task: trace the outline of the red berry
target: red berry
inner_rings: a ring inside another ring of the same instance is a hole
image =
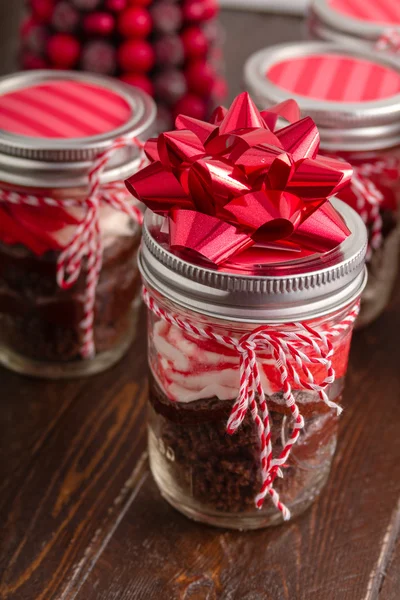
[[[99,40],[95,40],[87,43],[84,47],[82,53],[82,69],[102,74],[114,74],[116,67],[116,52],[114,46],[109,42]]]
[[[184,30],[182,34],[182,39],[184,47],[186,57],[190,59],[197,58],[201,58],[205,56],[207,52],[208,48],[208,41],[206,36],[200,28],[196,26],[192,26]]]
[[[120,14],[118,21],[118,28],[120,33],[125,37],[133,37],[146,38],[150,33],[152,29],[152,21],[148,11],[140,7],[129,7]]]
[[[31,51],[36,55],[41,54],[45,52],[48,38],[49,37],[47,28],[45,26],[32,23],[29,29],[25,35],[23,39],[23,47]]]
[[[166,35],[161,37],[154,42],[154,46],[157,62],[159,65],[172,66],[176,66],[182,64],[184,60],[184,49],[182,41],[180,37],[176,35]]]
[[[217,20],[210,20],[202,25],[202,29],[205,35],[210,43],[217,43],[217,42],[221,45],[225,42],[225,31]]]
[[[125,9],[127,5],[127,0],[106,0],[106,8],[114,12],[119,12]]]
[[[54,0],[32,0],[31,3],[33,14],[37,19],[44,23],[49,22],[52,16],[54,4]]]
[[[174,3],[168,0],[162,1],[152,7],[151,12],[153,20],[154,29],[161,33],[168,34],[176,33],[181,27],[182,23],[182,15],[180,7]]]
[[[163,71],[156,76],[154,82],[156,94],[161,100],[170,105],[174,105],[181,98],[187,93],[187,87],[185,77],[181,71],[172,69]]]
[[[67,2],[58,2],[54,8],[54,9],[51,21],[52,24],[55,29],[61,32],[71,32],[75,30],[79,22],[80,18],[79,12],[72,5]]]
[[[52,36],[48,41],[47,48],[48,55],[52,63],[56,66],[68,69],[74,67],[79,59],[80,51],[80,45],[77,39],[71,35],[59,33]]]
[[[209,95],[210,91],[214,84],[216,79],[216,74],[210,65],[206,62],[200,61],[196,61],[188,66],[185,73],[188,86],[190,91],[200,95],[201,96],[205,96]]]
[[[151,96],[155,95],[154,94],[154,88],[152,83],[148,77],[139,73],[125,73],[119,78],[124,82],[131,85],[139,88]]]
[[[185,0],[183,7],[183,15],[185,20],[190,21],[203,21],[208,20],[216,16],[218,12],[218,5],[216,0]]]
[[[86,15],[83,22],[84,24],[84,28],[87,33],[96,35],[107,36],[111,34],[114,28],[115,23],[114,18],[112,15],[106,12],[94,12]]]
[[[25,18],[22,22],[20,26],[20,35],[22,39],[26,38],[29,34],[32,27],[33,27],[37,24],[35,20],[32,16],[30,16]]]
[[[44,59],[40,57],[30,53],[24,53],[22,57],[22,67],[27,70],[36,69],[44,69],[48,68],[48,65]]]
[[[150,71],[154,64],[155,60],[154,50],[149,43],[143,40],[128,40],[121,45],[118,51],[118,61],[123,71],[145,72]]]
[[[174,113],[175,117],[181,114],[187,115],[199,119],[204,119],[206,115],[206,105],[203,99],[198,96],[189,93],[182,98],[178,101],[174,108]]]

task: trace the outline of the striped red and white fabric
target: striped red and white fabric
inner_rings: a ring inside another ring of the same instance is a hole
[[[396,71],[380,64],[364,59],[337,54],[316,54],[310,56],[288,59],[275,64],[267,70],[266,76],[273,83],[289,92],[310,98],[327,101],[344,102],[359,102],[379,100],[393,96],[400,93],[400,77]]]
[[[129,215],[134,222],[142,223],[142,213],[132,202],[123,183],[117,182],[101,186],[100,181],[101,173],[117,151],[124,147],[133,146],[143,149],[143,143],[134,136],[129,136],[116,139],[111,146],[97,157],[89,173],[89,189],[86,199],[58,199],[5,190],[0,188],[0,202],[6,202],[14,204],[24,204],[41,208],[48,206],[58,206],[63,208],[72,206],[85,207],[86,211],[84,219],[77,227],[73,238],[70,243],[59,256],[57,263],[57,283],[63,289],[68,289],[75,284],[82,270],[84,258],[86,262],[86,286],[84,298],[84,315],[81,321],[80,326],[83,331],[83,340],[81,350],[82,357],[90,359],[95,355],[94,332],[94,311],[96,291],[101,269],[103,251],[100,227],[99,212],[101,204],[108,204],[116,210],[123,212]],[[146,160],[142,157],[142,163]]]
[[[0,129],[12,133],[32,137],[69,139],[100,135],[114,130],[126,123],[132,116],[131,108],[124,98],[118,94],[103,87],[78,81],[56,80],[16,90],[0,96]]]
[[[400,3],[396,0],[330,0],[330,4],[331,8],[340,13],[364,21],[388,24],[400,24]]]
[[[273,486],[275,479],[283,476],[281,468],[286,462],[304,427],[304,421],[294,397],[290,381],[294,381],[300,388],[317,392],[323,403],[341,413],[341,407],[330,400],[326,390],[335,381],[335,372],[332,365],[333,346],[332,340],[353,326],[359,311],[359,304],[339,323],[326,331],[317,330],[304,323],[293,323],[293,327],[296,331],[288,332],[273,331],[271,327],[262,326],[239,338],[219,334],[210,326],[195,325],[188,320],[181,317],[160,307],[146,288],[143,288],[143,297],[148,309],[166,322],[200,338],[217,342],[237,351],[240,356],[240,389],[227,424],[227,433],[234,434],[240,426],[249,410],[258,432],[260,443],[260,462],[262,477],[262,486],[255,500],[256,507],[261,509],[267,496],[271,498],[274,505],[282,514],[284,520],[290,519],[290,511],[280,500],[279,495]],[[276,368],[280,375],[285,403],[292,415],[292,430],[279,455],[274,458],[271,439],[270,420],[267,400],[262,387],[257,355],[260,351],[269,353],[274,359]],[[307,364],[320,364],[325,368],[326,376],[322,382],[316,382]]]

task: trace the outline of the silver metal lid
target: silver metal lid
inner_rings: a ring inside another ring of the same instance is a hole
[[[123,98],[130,109],[130,117],[121,125],[105,133],[86,137],[67,138],[26,136],[0,129],[0,181],[13,185],[28,187],[61,188],[81,187],[87,184],[87,174],[95,157],[104,150],[118,137],[131,134],[146,140],[154,129],[156,110],[155,102],[140,89],[129,86],[114,79],[93,74],[68,71],[37,70],[37,71],[22,72],[0,78],[0,96],[49,82],[63,80],[80,82],[104,88]],[[137,148],[129,148],[117,151],[101,179],[105,182],[126,178],[136,170],[139,162],[139,152]]]
[[[310,9],[314,19],[321,23],[325,29],[343,33],[347,35],[371,42],[377,41],[383,33],[389,29],[394,29],[400,31],[400,25],[393,23],[387,23],[376,21],[367,21],[359,19],[350,15],[339,12],[333,8],[329,0],[313,0]]]
[[[374,52],[366,47],[354,44],[341,44],[316,41],[276,45],[262,50],[252,55],[247,61],[244,68],[244,79],[246,88],[250,91],[258,105],[263,109],[292,97],[299,105],[303,116],[311,116],[317,124],[321,138],[321,147],[326,150],[333,151],[347,150],[351,151],[380,149],[392,147],[400,144],[400,93],[387,98],[374,101],[351,102],[328,101],[295,94],[273,83],[266,76],[268,69],[279,62],[293,58],[305,57],[323,53],[342,55],[368,60],[395,71],[400,76],[400,61],[386,54]]]
[[[365,256],[367,245],[367,231],[361,219],[355,211],[341,201],[334,198],[333,203],[346,222],[352,234],[336,249],[323,255],[316,254],[306,259],[298,259],[260,269],[260,274],[246,276],[240,273],[216,271],[192,264],[173,254],[160,241],[160,229],[164,219],[146,210],[142,245],[139,257],[139,266],[145,283],[165,297],[183,307],[209,316],[227,320],[242,321],[255,323],[303,320],[328,314],[347,305],[360,295],[366,283]]]

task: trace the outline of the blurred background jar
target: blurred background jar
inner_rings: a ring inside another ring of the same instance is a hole
[[[158,126],[161,130],[170,128],[178,113],[202,119],[211,113],[215,106],[221,103],[226,93],[226,85],[223,77],[222,36],[221,29],[217,19],[219,10],[217,0],[128,0],[28,0],[27,5],[27,14],[21,28],[21,43],[20,62],[23,69],[38,69],[45,68],[82,70],[115,77],[146,92],[155,99],[159,108]]]
[[[308,13],[308,32],[311,38],[316,39],[341,43],[347,43],[363,44],[387,52],[395,54],[400,48],[400,4],[391,0],[369,0],[365,2],[356,2],[352,0],[312,0]]]
[[[358,215],[344,203],[336,201],[335,205],[352,234],[333,251],[328,266],[324,253],[311,255],[307,260],[293,259],[243,273],[243,264],[236,273],[234,264],[217,273],[178,257],[167,250],[163,241],[162,218],[146,211],[143,243],[139,262],[146,290],[145,300],[149,309],[149,356],[150,378],[149,411],[149,449],[151,470],[162,495],[176,508],[187,516],[212,525],[237,529],[255,529],[282,522],[282,515],[268,496],[260,511],[255,504],[261,485],[259,428],[249,409],[242,423],[229,431],[229,417],[238,395],[241,382],[239,375],[240,354],[234,346],[222,343],[220,336],[239,339],[263,326],[263,331],[275,336],[305,334],[300,323],[304,322],[315,331],[325,333],[333,344],[332,364],[336,375],[326,390],[330,401],[337,404],[341,402],[354,321],[361,292],[365,283],[364,259],[367,243],[366,229]],[[314,501],[327,481],[336,446],[338,417],[335,408],[324,403],[316,390],[306,389],[293,381],[293,397],[304,419],[304,429],[282,468],[283,476],[275,481],[274,487],[293,517],[300,514]],[[256,348],[262,385],[266,395],[274,456],[280,456],[293,433],[293,414],[285,402],[283,381],[269,347]],[[317,360],[311,368],[315,381],[324,379],[324,367]],[[210,326],[215,334],[212,339],[197,334],[193,328],[208,330]],[[301,346],[302,352],[314,357],[311,346]],[[190,327],[177,324],[190,323]]]
[[[156,110],[153,100],[141,91],[104,77],[70,72],[37,71],[12,75],[0,80],[0,363],[18,372],[52,378],[76,376],[96,373],[114,364],[128,348],[135,332],[140,285],[136,259],[141,235],[141,212],[123,184],[123,179],[136,171],[142,162],[141,141],[153,131]]]
[[[369,280],[363,295],[358,326],[366,325],[379,316],[389,301],[398,270],[400,235],[399,209],[400,203],[400,63],[393,57],[361,47],[320,42],[301,42],[267,48],[256,53],[247,60],[244,73],[245,85],[262,108],[292,98],[299,104],[303,116],[311,116],[319,128],[321,140],[320,152],[328,156],[340,157],[351,163],[355,171],[351,186],[338,196],[358,211],[369,231],[369,248],[367,258]]]

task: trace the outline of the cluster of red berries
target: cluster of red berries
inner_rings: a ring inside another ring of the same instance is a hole
[[[221,36],[216,19],[218,8],[218,0],[28,0],[29,14],[21,28],[22,46],[22,66],[27,69],[45,68],[78,69],[119,77],[123,81],[141,88],[157,99],[163,126],[170,127],[170,116],[181,113],[204,119],[214,104],[220,102],[225,94],[225,83],[221,73]]]

